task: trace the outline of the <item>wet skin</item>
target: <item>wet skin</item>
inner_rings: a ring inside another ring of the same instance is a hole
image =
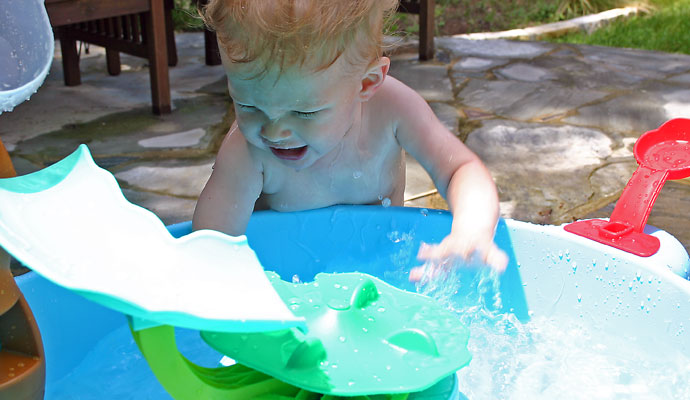
[[[447,199],[454,216],[452,232],[440,245],[425,249],[424,259],[454,256],[466,257],[476,251],[490,263],[494,262],[499,269],[504,262],[501,251],[492,244],[493,232],[498,215],[498,202],[495,187],[489,174],[477,157],[441,124],[424,100],[414,91],[392,77],[387,77],[389,61],[385,56],[365,67],[356,68],[342,57],[327,69],[318,71],[291,67],[281,72],[270,68],[265,74],[257,75],[258,65],[224,62],[228,78],[228,86],[236,112],[236,120],[219,150],[213,172],[199,199],[193,221],[194,229],[214,229],[233,235],[243,234],[251,214],[256,209],[291,211],[319,208],[337,204],[379,204],[383,202],[402,206],[405,181],[404,151],[410,152],[429,173],[440,192]]]

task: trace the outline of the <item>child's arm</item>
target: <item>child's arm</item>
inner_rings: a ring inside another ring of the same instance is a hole
[[[453,218],[451,232],[439,245],[421,247],[418,257],[424,260],[440,260],[455,256],[467,258],[476,253],[485,263],[498,270],[503,270],[507,263],[507,256],[494,244],[493,239],[499,214],[497,190],[489,172],[478,157],[447,129],[441,123],[427,104],[416,92],[394,79],[389,79],[392,89],[388,92],[399,116],[399,122],[396,129],[396,136],[401,146],[417,160],[431,176],[439,192],[448,202]],[[416,277],[412,273],[411,280]]]
[[[235,236],[244,234],[247,225],[257,199],[261,193],[263,185],[263,176],[260,162],[252,157],[249,145],[235,123],[232,127],[224,140],[218,153],[212,174],[201,193],[195,208],[193,219],[193,230],[206,229],[216,230]]]

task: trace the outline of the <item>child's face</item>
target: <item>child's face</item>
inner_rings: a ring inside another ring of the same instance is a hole
[[[280,73],[272,70],[255,78],[257,65],[224,63],[227,72],[229,91],[234,102],[238,126],[250,144],[269,153],[285,165],[298,170],[308,167],[335,149],[357,120],[361,103],[358,99],[361,79],[355,74],[343,72],[349,65],[342,58],[325,70],[314,72],[293,67],[287,69]]]

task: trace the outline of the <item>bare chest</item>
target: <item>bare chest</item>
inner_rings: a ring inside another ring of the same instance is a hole
[[[344,147],[335,150],[324,162],[304,170],[298,171],[277,165],[266,174],[264,190],[257,204],[257,208],[267,208],[283,211],[292,211],[324,207],[337,204],[379,204],[389,202],[394,205],[401,205],[404,191],[405,171],[403,152],[397,145],[387,145]]]

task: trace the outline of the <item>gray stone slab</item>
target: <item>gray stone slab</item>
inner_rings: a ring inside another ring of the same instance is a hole
[[[151,157],[153,153],[163,151],[179,151],[183,157],[215,150],[218,136],[227,132],[230,124],[228,115],[229,103],[225,97],[203,95],[193,99],[177,101],[178,107],[172,114],[161,116],[152,115],[148,106],[110,115],[83,124],[69,124],[61,129],[20,142],[16,145],[13,154],[26,157],[38,162],[54,162],[64,157],[83,143],[87,143],[91,152],[96,159],[118,156],[143,157]],[[195,145],[173,146],[162,148],[148,148],[138,145],[140,141],[176,133],[195,130],[200,128],[205,132]]]
[[[684,74],[680,74],[672,77],[668,79],[668,82],[670,82],[690,85],[690,73],[686,73]]]
[[[609,66],[611,68],[617,68],[630,73],[657,79],[664,78],[671,75],[690,71],[690,55],[675,54],[644,50],[619,48],[599,46],[590,46],[582,45],[577,47],[586,60]]]
[[[605,97],[607,93],[591,89],[582,89],[575,87],[568,87],[549,82],[541,83],[510,81],[491,81],[475,79],[469,82],[458,95],[458,101],[466,106],[477,108],[505,117],[524,121],[546,119],[552,116],[565,114],[583,105]]]
[[[186,147],[191,147],[199,145],[201,140],[206,134],[205,130],[197,127],[186,131],[162,135],[144,139],[137,141],[138,145],[145,148],[163,148]]]
[[[549,55],[536,58],[527,62],[529,65],[547,70],[555,75],[555,79],[561,84],[565,86],[576,86],[580,88],[589,88],[608,91],[623,90],[629,90],[631,86],[635,86],[647,80],[648,77],[631,74],[619,68],[612,68],[607,64],[588,60],[576,55],[571,55],[566,57],[550,53]]]
[[[155,214],[163,223],[167,225],[191,220],[193,215],[194,209],[196,204],[196,200],[163,195],[147,192],[128,189],[122,189],[123,193],[126,199],[132,203],[145,208]]]
[[[450,52],[453,58],[457,58],[465,56],[530,59],[543,54],[553,49],[555,45],[543,42],[535,42],[513,41],[500,39],[496,40],[473,40],[448,37],[436,37],[435,42],[436,46],[445,49]]]
[[[435,114],[447,129],[457,135],[459,133],[458,130],[460,115],[458,111],[454,106],[444,103],[433,102],[429,104],[431,108]]]
[[[485,71],[494,68],[494,67],[503,65],[509,62],[509,59],[493,58],[471,57],[463,57],[453,65],[453,71]]]
[[[472,132],[466,141],[467,145],[478,154],[490,170],[497,184],[505,216],[538,223],[559,223],[571,218],[571,211],[590,201],[598,191],[590,181],[590,176],[612,153],[613,140],[600,131],[563,125],[531,124],[500,120],[485,121],[482,127]]]
[[[406,153],[406,184],[404,198],[409,199],[436,189],[434,184],[427,172],[413,157]]]
[[[115,176],[122,185],[128,188],[190,199],[197,199],[212,172],[213,159],[208,160],[189,162],[185,163],[175,160],[155,161],[135,164],[115,173]]]
[[[466,78],[481,78],[485,77],[487,73],[496,67],[504,65],[511,61],[508,59],[473,57],[463,57],[453,65],[450,72],[453,79],[457,84]]]
[[[567,123],[584,126],[597,127],[605,131],[637,136],[645,132],[656,128],[668,119],[667,111],[664,107],[664,102],[660,97],[647,93],[641,93],[634,91],[617,96],[607,101],[579,108],[576,114],[562,120]]]
[[[398,79],[419,93],[425,100],[441,102],[453,100],[453,89],[452,84],[448,75],[448,67],[445,65],[438,65],[430,63],[424,63],[403,58],[393,58],[390,70],[390,75]]]
[[[495,70],[495,74],[505,79],[530,82],[541,82],[556,79],[557,75],[549,70],[525,63],[520,62],[512,64],[500,69]]]

